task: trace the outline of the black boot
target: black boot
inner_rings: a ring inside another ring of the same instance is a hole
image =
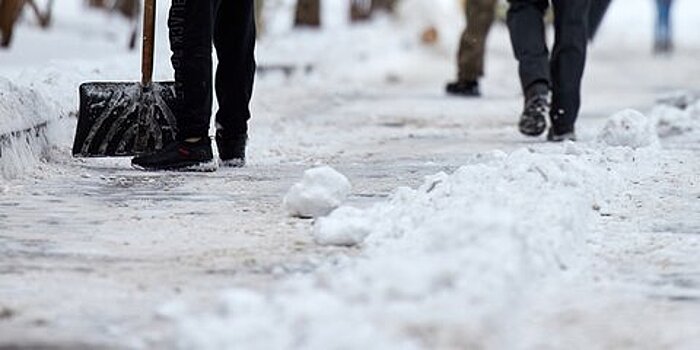
[[[446,84],[446,92],[449,94],[462,96],[469,97],[477,97],[481,96],[479,85],[478,81],[457,81]]]
[[[576,141],[576,136],[575,131],[573,126],[569,127],[564,127],[553,125],[549,130],[547,136],[547,140],[551,142],[575,141]]]
[[[228,137],[217,131],[216,140],[217,147],[222,165],[228,167],[242,167],[245,165],[247,137],[247,134],[241,134]]]
[[[545,84],[539,84],[528,89],[526,96],[525,105],[519,121],[519,131],[525,135],[535,137],[541,135],[545,130],[547,125],[546,120],[550,110],[549,95],[549,91]]]
[[[209,137],[205,137],[195,142],[178,141],[168,145],[161,150],[155,153],[147,155],[135,157],[131,162],[133,167],[143,170],[154,170],[193,171],[208,172],[215,171],[218,166],[214,160],[211,145],[211,141]]]

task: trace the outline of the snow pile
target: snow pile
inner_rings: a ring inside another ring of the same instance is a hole
[[[59,118],[59,113],[43,97],[36,89],[17,86],[8,80],[0,77],[0,178],[16,178],[24,171],[31,168],[49,143],[49,139],[47,135],[48,123]]]
[[[353,246],[361,243],[371,233],[371,222],[364,211],[351,207],[343,207],[335,211],[332,216],[320,218],[314,225],[314,236],[316,243],[323,245],[346,246]]]
[[[660,137],[666,137],[677,136],[697,132],[700,121],[700,101],[691,102],[685,101],[689,103],[675,104],[662,103],[654,107],[650,115],[657,121],[657,132]]]
[[[659,141],[655,126],[652,119],[635,110],[630,109],[626,109],[615,114],[609,118],[603,129],[598,136],[598,140],[610,146],[617,146],[635,148],[645,147],[657,145]]]
[[[177,348],[215,349],[235,347],[251,349],[289,348],[351,348],[374,349],[451,348],[511,348],[518,343],[513,337],[512,320],[527,308],[529,295],[536,295],[543,280],[562,277],[577,270],[579,258],[586,253],[586,235],[599,212],[608,211],[625,188],[625,182],[655,169],[644,160],[653,158],[653,149],[610,148],[596,149],[570,143],[544,153],[524,149],[508,154],[494,152],[450,175],[441,173],[431,177],[417,189],[401,188],[388,200],[365,210],[342,207],[316,223],[315,238],[328,244],[351,245],[364,240],[361,256],[350,259],[342,257],[308,275],[294,276],[264,294],[241,290],[228,292],[210,309],[190,309],[185,305],[163,314],[176,325]]]
[[[305,172],[301,182],[294,185],[285,196],[283,202],[286,209],[292,216],[304,218],[313,218],[326,215],[339,206],[345,201],[351,190],[351,185],[348,179],[343,175],[332,168],[327,166],[310,169]]]

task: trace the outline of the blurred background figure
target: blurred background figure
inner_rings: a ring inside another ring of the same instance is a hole
[[[131,32],[129,39],[128,47],[132,50],[136,48],[139,31],[141,9],[140,8],[140,0],[86,0],[86,5],[91,8],[100,9],[112,14],[118,14],[123,16],[131,22]]]
[[[657,8],[657,17],[655,27],[655,32],[654,53],[670,53],[673,49],[671,22],[671,10],[673,2],[672,0],[656,0]]]
[[[458,74],[456,82],[447,83],[446,90],[449,94],[471,97],[477,97],[481,95],[479,84],[479,80],[484,74],[485,46],[487,37],[495,17],[496,11],[497,0],[467,0],[465,9],[467,26],[461,37],[457,61],[458,63]]]

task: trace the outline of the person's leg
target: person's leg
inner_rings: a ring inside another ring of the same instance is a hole
[[[132,161],[133,166],[141,169],[156,170],[214,171],[218,167],[213,158],[211,143],[208,133],[211,119],[212,99],[212,39],[213,5],[211,0],[172,0],[169,20],[170,38],[173,67],[175,71],[177,102],[175,113],[178,129],[177,141],[152,154],[136,157]]]
[[[525,98],[523,111],[520,116],[518,127],[521,133],[528,136],[539,136],[546,130],[546,120],[549,110],[549,96],[550,74],[549,54],[545,39],[544,15],[550,0],[509,0],[510,5],[507,21],[514,53],[519,63],[519,73],[522,87]]]
[[[476,97],[480,96],[480,91],[478,81],[484,74],[484,66],[485,44],[487,36],[495,16],[496,0],[470,0],[467,4],[465,11],[467,25],[460,39],[460,45],[457,57],[458,75],[456,81],[447,84],[446,89],[448,93],[470,97]]]
[[[467,27],[462,36],[459,53],[458,62],[458,80],[463,82],[476,81],[484,75],[484,67],[485,43],[495,16],[495,10],[496,0],[470,0],[467,4]]]
[[[519,63],[519,73],[523,91],[528,98],[530,88],[536,85],[550,85],[550,73],[549,54],[545,39],[544,14],[548,7],[549,0],[509,0],[510,5],[507,17],[507,22],[511,38],[511,42],[515,56]]]
[[[216,116],[217,128],[220,134],[225,137],[233,137],[237,135],[245,135],[248,130],[247,123],[251,116],[249,106],[252,94],[256,66],[254,54],[256,35],[254,7],[254,0],[219,0],[216,15],[214,41],[219,62],[216,74],[216,91],[219,104],[219,109]]]
[[[586,61],[587,47],[587,36],[588,30],[587,25],[590,6],[590,0],[553,0],[555,21],[555,41],[551,61],[552,83],[552,104],[550,116],[552,123],[552,135],[560,135],[573,132],[580,106],[581,82]]]
[[[256,36],[254,0],[217,0],[214,36],[214,41],[219,61],[216,76],[216,89],[219,107],[216,117],[216,140],[219,156],[225,166],[239,167],[245,165],[245,152],[247,140],[248,122],[251,116],[249,106],[252,94],[256,66],[254,54]]]
[[[176,90],[179,104],[176,113],[180,139],[207,137],[211,118],[212,102],[212,20],[213,9],[212,1],[206,0],[172,0],[170,15],[168,22],[172,55],[171,60],[175,72]]]

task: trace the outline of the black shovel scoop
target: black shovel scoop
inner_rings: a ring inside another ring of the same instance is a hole
[[[155,21],[155,0],[146,0],[144,8],[144,30],[142,56],[142,79],[141,83],[119,82],[92,82],[82,84],[79,89],[80,99],[78,122],[72,153],[77,157],[97,157],[132,156],[154,152],[175,140],[177,131],[176,120],[173,112],[176,104],[175,82],[152,82],[154,59]]]

